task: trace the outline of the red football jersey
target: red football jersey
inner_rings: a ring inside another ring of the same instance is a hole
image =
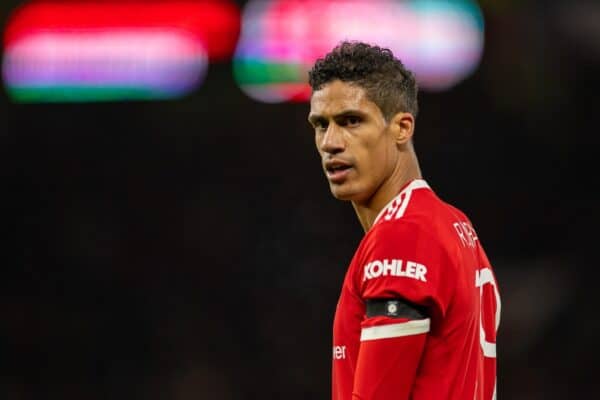
[[[467,218],[462,212],[440,200],[423,180],[413,180],[383,209],[361,242],[347,271],[335,315],[333,341],[332,395],[334,400],[396,400],[413,399],[491,400],[496,398],[496,333],[500,318],[500,298],[494,274],[475,231]],[[418,319],[394,317],[395,304],[408,303],[423,310],[425,316]],[[387,300],[389,313],[366,316],[366,301]]]

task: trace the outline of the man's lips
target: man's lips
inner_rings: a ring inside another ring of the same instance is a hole
[[[336,158],[325,160],[323,164],[325,169],[330,172],[335,170],[344,169],[352,167],[352,164],[349,162],[341,159]]]
[[[351,163],[338,159],[332,159],[324,162],[324,166],[328,179],[333,183],[342,183],[347,177],[353,167]]]

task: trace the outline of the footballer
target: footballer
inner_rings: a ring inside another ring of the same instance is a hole
[[[387,49],[359,42],[343,42],[315,64],[308,75],[312,91],[308,120],[314,129],[315,142],[330,189],[335,198],[351,202],[365,234],[346,272],[334,318],[332,358],[332,399],[337,400],[491,400],[496,398],[496,334],[500,319],[500,297],[494,273],[475,230],[463,212],[441,200],[422,177],[412,140],[418,111],[417,86],[413,74]]]

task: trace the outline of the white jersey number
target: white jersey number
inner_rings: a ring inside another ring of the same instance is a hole
[[[485,357],[496,358],[496,345],[495,341],[488,341],[486,337],[491,336],[495,338],[499,325],[500,319],[501,303],[498,288],[491,269],[487,268],[483,268],[483,269],[476,271],[476,287],[479,288],[481,301],[480,330],[480,342],[483,353]],[[487,320],[484,314],[485,307],[483,307],[483,287],[487,284],[491,284],[494,290],[496,304],[495,317],[495,331],[493,335],[486,335],[486,333],[482,321]],[[493,400],[496,400],[496,388],[494,384]]]

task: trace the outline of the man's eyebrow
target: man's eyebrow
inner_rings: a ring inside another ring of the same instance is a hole
[[[327,119],[323,116],[318,114],[310,114],[308,118],[308,121],[313,125],[319,122],[327,121],[325,120]]]
[[[343,110],[343,111],[334,115],[333,118],[345,117],[350,116],[359,116],[363,117],[367,115],[366,114],[365,112],[359,109],[346,109],[348,110]]]
[[[333,115],[332,118],[334,119],[346,117],[351,116],[359,116],[363,117],[367,115],[365,112],[359,109],[347,109]],[[325,116],[317,114],[310,114],[308,118],[309,123],[314,123],[328,120]]]

